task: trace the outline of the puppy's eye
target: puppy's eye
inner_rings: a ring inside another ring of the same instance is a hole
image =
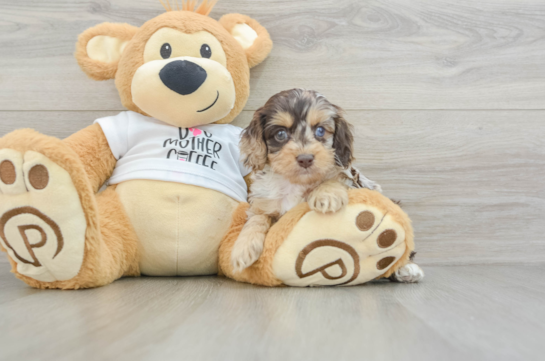
[[[166,44],[163,44],[160,50],[160,54],[163,59],[166,59],[170,57],[172,52],[172,49],[169,43],[164,43]]]
[[[200,53],[203,58],[209,58],[212,56],[212,52],[211,49],[208,44],[204,44],[201,46]]]
[[[316,128],[315,135],[318,137],[323,137],[325,134],[325,128],[324,128],[320,126],[321,127]]]
[[[284,130],[280,130],[275,134],[275,138],[276,140],[281,142],[286,140],[288,136],[286,131]]]

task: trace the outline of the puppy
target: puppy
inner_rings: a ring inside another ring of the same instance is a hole
[[[330,103],[325,97],[314,91],[294,89],[277,93],[261,108],[257,110],[250,124],[243,133],[240,145],[245,165],[253,170],[249,201],[248,220],[241,232],[233,248],[231,259],[235,272],[239,272],[253,264],[261,254],[265,237],[271,225],[290,209],[302,202],[307,202],[312,210],[324,213],[336,212],[348,203],[348,186],[372,188],[380,190],[380,186],[364,177],[351,166],[353,159],[353,140],[352,127],[344,118],[342,109]]]

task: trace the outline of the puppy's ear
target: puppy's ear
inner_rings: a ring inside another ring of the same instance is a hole
[[[245,52],[250,68],[254,67],[263,61],[271,52],[273,44],[269,34],[266,29],[255,20],[247,16],[240,14],[226,14],[219,21],[243,48]]]
[[[244,165],[254,170],[260,170],[265,166],[267,159],[267,147],[263,135],[263,128],[265,115],[262,107],[255,112],[252,120],[247,128],[243,132],[240,144],[241,151],[244,161]]]
[[[334,118],[335,126],[335,132],[334,136],[333,145],[335,151],[336,164],[344,168],[348,168],[353,160],[353,127],[344,118],[344,111],[340,107],[334,106],[337,114]]]
[[[105,80],[114,78],[117,71],[119,59],[128,42],[133,38],[138,28],[127,24],[103,23],[88,29],[81,34],[78,39],[75,56],[82,70],[91,78],[95,80]]]

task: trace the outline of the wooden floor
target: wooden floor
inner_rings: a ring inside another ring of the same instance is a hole
[[[103,288],[81,291],[46,291],[31,289],[8,273],[7,263],[0,263],[0,360],[7,360],[200,360],[328,360],[416,360],[420,361],[453,360],[542,360],[545,335],[545,265],[531,265],[431,266],[426,268],[427,277],[422,284],[397,284],[382,282],[347,288],[318,288],[310,289],[282,288],[270,289],[251,286],[216,277],[124,279]]]

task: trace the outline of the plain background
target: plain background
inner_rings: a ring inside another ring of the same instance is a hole
[[[122,359],[191,357],[230,359],[362,359],[396,359],[412,357],[422,359],[538,359],[544,334],[544,300],[545,219],[545,2],[541,0],[311,0],[220,0],[211,15],[215,19],[228,12],[238,12],[252,16],[268,29],[275,44],[270,58],[252,70],[251,97],[235,124],[245,127],[255,110],[277,91],[298,87],[318,90],[347,111],[347,119],[355,125],[357,165],[366,176],[380,183],[386,195],[399,200],[412,219],[416,233],[417,259],[428,274],[421,285],[378,284],[342,290],[267,290],[216,278],[123,280],[102,289],[79,292],[38,291],[30,289],[9,274],[5,257],[1,257],[0,316],[0,357],[68,359],[85,356]],[[0,0],[0,136],[17,128],[30,127],[61,139],[93,123],[93,119],[123,111],[113,81],[95,82],[85,77],[72,56],[77,36],[88,27],[107,21],[139,25],[164,11],[158,0]]]
[[[386,195],[401,200],[414,222],[420,261],[424,264],[470,264],[544,261],[545,169],[545,3],[541,0],[427,0],[356,1],[352,0],[275,1],[220,0],[211,16],[217,18],[228,12],[240,12],[258,19],[270,32],[275,46],[270,58],[252,71],[251,95],[244,112],[234,123],[245,127],[255,110],[276,92],[296,87],[318,90],[347,111],[347,117],[356,127],[357,166],[370,178],[381,184]],[[98,117],[123,111],[113,81],[97,82],[87,79],[73,58],[74,45],[78,35],[87,28],[104,21],[123,22],[139,25],[164,11],[158,0],[72,1],[1,1],[0,7],[0,136],[20,127],[31,127],[48,134],[63,138],[92,123]]]

